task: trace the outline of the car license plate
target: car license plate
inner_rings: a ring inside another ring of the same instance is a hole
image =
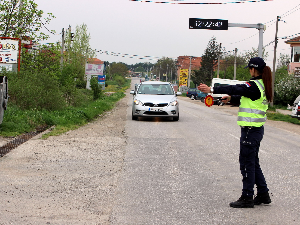
[[[148,112],[149,111],[162,111],[162,108],[149,108]]]

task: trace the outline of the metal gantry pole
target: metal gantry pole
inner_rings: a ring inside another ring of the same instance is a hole
[[[264,24],[258,23],[260,24],[246,24],[232,23],[228,23],[228,27],[236,27],[251,28],[255,28],[259,30],[259,38],[258,53],[258,57],[261,57],[262,59],[263,54],[262,56],[263,44],[263,32],[266,28]]]

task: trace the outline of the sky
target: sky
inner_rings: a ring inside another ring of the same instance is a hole
[[[253,24],[261,23],[267,25],[263,37],[263,43],[269,56],[266,60],[267,65],[272,68],[274,53],[274,43],[268,44],[275,40],[276,22],[277,15],[282,17],[278,24],[278,45],[276,53],[278,59],[280,53],[290,55],[290,47],[283,38],[290,35],[289,39],[300,35],[300,0],[249,1],[245,0],[181,0],[177,1],[167,0],[154,1],[126,0],[34,0],[38,4],[38,8],[46,13],[53,13],[56,17],[45,27],[49,30],[55,30],[57,34],[51,34],[44,27],[43,31],[51,37],[42,43],[51,43],[60,42],[62,28],[67,29],[70,25],[73,32],[77,25],[86,24],[91,37],[90,42],[91,48],[98,51],[120,53],[118,56],[97,53],[96,57],[102,61],[117,62],[123,62],[127,64],[133,64],[141,62],[149,62],[154,63],[161,57],[177,58],[179,56],[192,56],[201,57],[212,37],[215,37],[217,42],[222,44],[228,54],[234,54],[233,50],[237,47],[239,55],[258,46],[259,40],[258,29],[252,28],[229,27],[225,30],[189,29],[189,18],[218,19],[228,20],[229,23]],[[222,3],[220,4],[206,4],[208,3]],[[192,4],[181,4],[183,3],[194,3]]]

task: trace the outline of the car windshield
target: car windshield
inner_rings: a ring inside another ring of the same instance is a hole
[[[141,84],[138,90],[138,94],[144,94],[161,95],[172,95],[174,94],[173,90],[169,84]]]

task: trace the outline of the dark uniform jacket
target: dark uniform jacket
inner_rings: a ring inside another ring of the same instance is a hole
[[[255,82],[253,80],[263,79],[262,78],[262,76],[251,78],[250,81],[245,83],[246,84],[240,84],[224,86],[214,87],[214,91],[213,94],[227,94],[231,96],[231,101],[230,99],[231,104],[239,104],[241,96],[247,97],[254,101],[260,98],[261,96],[260,90],[259,89]]]

